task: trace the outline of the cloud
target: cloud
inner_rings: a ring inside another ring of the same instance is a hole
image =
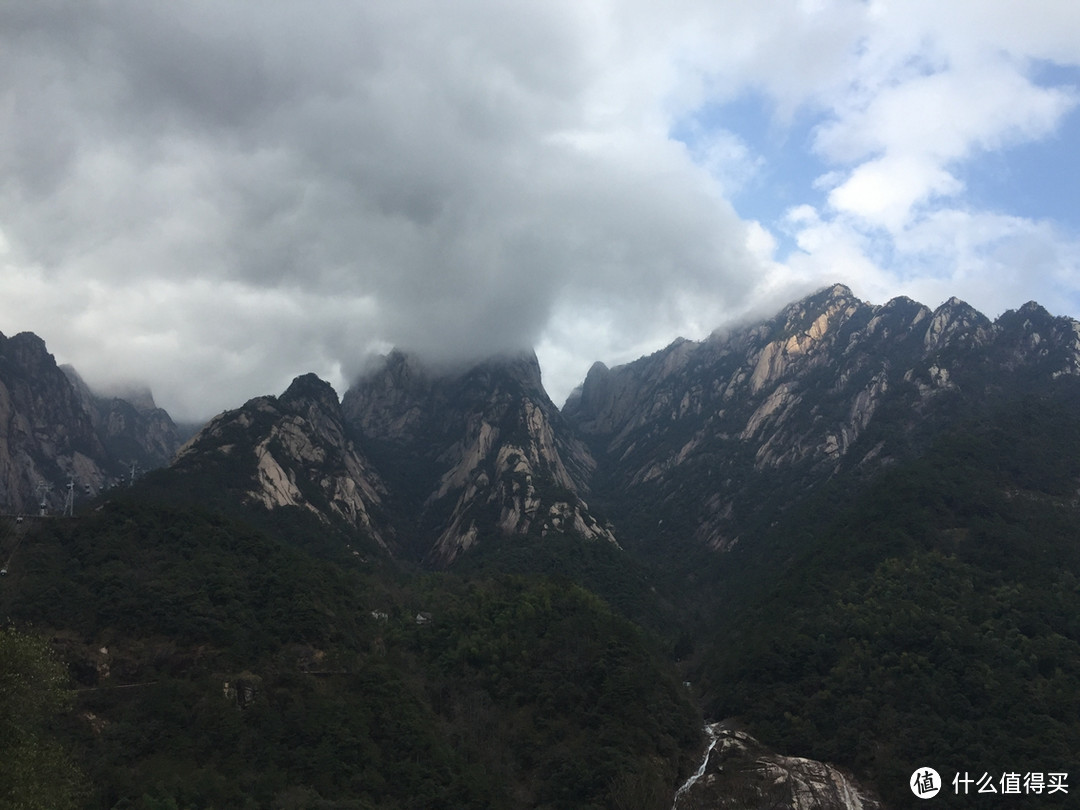
[[[495,0],[301,3],[50,0],[0,6],[0,279],[0,330],[34,329],[92,382],[143,378],[179,417],[202,417],[254,395],[281,390],[293,375],[313,370],[343,389],[372,352],[396,344],[441,360],[537,346],[556,400],[598,359],[616,363],[665,344],[679,334],[700,338],[722,321],[839,277],[861,290],[898,289],[914,277],[961,280],[1017,257],[1040,264],[1060,291],[1073,285],[1071,236],[1055,227],[967,207],[961,170],[985,152],[1047,137],[1076,106],[1076,89],[1039,80],[1040,63],[1078,65],[1078,17],[1071,2],[1019,7],[1004,0],[896,3],[819,0],[747,3],[560,1],[505,4]],[[789,143],[822,171],[789,217],[777,222],[745,221],[730,200],[765,169],[763,153],[732,121],[718,121],[676,140],[679,123],[749,94],[761,96],[780,130],[810,119],[812,135]],[[1010,246],[984,235],[991,222],[1009,222]],[[798,246],[788,261],[774,256],[778,235]],[[959,262],[955,269],[926,270],[928,259]],[[959,232],[971,234],[966,252],[955,245]]]
[[[669,85],[631,86],[623,65],[602,62],[622,45],[597,52],[586,17],[603,6],[475,3],[329,4],[316,13],[302,4],[59,3],[5,11],[5,116],[6,190],[0,193],[0,214],[11,248],[8,261],[73,292],[53,300],[59,310],[47,322],[69,317],[79,323],[50,327],[89,378],[111,367],[77,348],[92,345],[96,356],[120,351],[132,375],[149,375],[183,414],[228,405],[239,393],[313,367],[344,385],[370,346],[392,343],[438,358],[476,356],[536,345],[558,305],[586,302],[617,331],[632,332],[643,318],[676,324],[686,295],[736,301],[746,292],[754,267],[743,222],[712,188],[707,172],[647,119]],[[184,375],[187,393],[171,381]]]
[[[864,217],[869,223],[897,231],[920,205],[937,197],[954,196],[964,189],[950,168],[978,153],[1045,137],[1077,103],[1076,93],[1056,88],[1038,87],[1000,55],[988,55],[973,64],[957,68],[945,60],[941,66],[921,65],[923,70],[907,76],[911,68],[898,69],[894,82],[871,96],[867,104],[839,110],[837,118],[817,130],[815,147],[834,163],[857,164],[829,194],[829,202],[835,209]]]

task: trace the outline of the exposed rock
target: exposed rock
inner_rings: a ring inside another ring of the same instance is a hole
[[[6,511],[60,513],[70,498],[98,492],[109,484],[128,479],[131,463],[144,470],[166,464],[177,446],[174,426],[166,413],[156,408],[142,413],[127,400],[116,398],[106,401],[96,398],[74,372],[61,370],[41,339],[32,333],[21,333],[10,338],[0,335],[0,508]]]
[[[151,391],[146,387],[132,388],[109,396],[93,392],[73,367],[65,365],[60,367],[74,388],[85,410],[90,416],[96,432],[111,456],[124,464],[146,470],[168,465],[182,443],[178,428],[166,411],[157,407]]]
[[[602,473],[603,497],[619,503],[629,498],[654,504],[657,519],[673,522],[713,548],[730,547],[754,502],[764,514],[847,466],[869,468],[912,452],[940,414],[959,411],[958,400],[974,402],[1008,387],[1020,393],[1039,380],[1047,383],[1064,375],[1080,376],[1080,323],[1052,316],[1033,303],[991,321],[955,297],[933,311],[904,297],[876,306],[858,300],[844,285],[835,285],[788,306],[767,322],[717,332],[699,343],[680,340],[660,352],[616,368],[595,364],[580,389],[568,399],[563,414],[588,441]],[[688,513],[686,487],[700,494]],[[887,426],[878,422],[881,413],[889,413]]]
[[[874,792],[831,765],[808,759],[780,755],[766,748],[748,734],[719,723],[707,727],[710,743],[698,772],[679,789],[672,810],[835,810],[880,810],[881,804]]]
[[[384,530],[373,517],[385,494],[385,486],[373,467],[347,435],[337,397],[331,385],[310,374],[298,377],[280,397],[259,397],[248,402],[241,408],[218,415],[182,448],[173,467],[178,471],[212,476],[214,468],[228,463],[231,477],[248,475],[246,499],[271,510],[283,507],[297,507],[311,512],[325,521],[339,520],[362,531],[384,547],[389,545]],[[236,458],[238,453],[249,459],[246,465]],[[232,480],[232,486],[242,486],[244,482]]]
[[[591,515],[583,498],[596,463],[585,445],[575,437],[543,389],[535,354],[496,358],[469,368],[432,370],[397,351],[386,356],[383,365],[358,381],[346,394],[342,404],[351,428],[390,466],[408,469],[408,481],[398,479],[402,493],[396,510],[415,515],[416,550],[429,561],[444,566],[492,531],[507,536],[560,532],[615,543],[615,537]]]

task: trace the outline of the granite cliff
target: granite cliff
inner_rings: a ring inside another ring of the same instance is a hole
[[[0,334],[0,509],[14,513],[46,511],[53,514],[64,510],[69,497],[91,495],[122,481],[130,481],[132,466],[138,471],[166,465],[179,445],[178,431],[167,413],[155,407],[148,391],[134,403],[119,397],[102,397],[91,391],[72,369],[60,368],[40,337],[26,331],[9,338]]]
[[[596,463],[583,443],[577,439],[543,389],[535,354],[496,358],[462,369],[431,369],[400,352],[394,352],[345,393],[342,406],[349,425],[370,448],[389,481],[396,483],[398,513],[412,515],[405,530],[413,536],[412,545],[429,561],[445,566],[478,542],[486,534],[544,536],[554,531],[615,544],[613,533],[591,513],[585,499]]]
[[[1080,322],[1052,316],[1033,302],[992,321],[954,297],[933,310],[903,297],[875,306],[857,299],[846,286],[836,285],[790,305],[766,322],[718,331],[702,342],[677,341],[662,351],[612,370],[597,363],[562,409],[567,421],[586,439],[597,460],[601,501],[646,503],[654,526],[660,520],[716,550],[728,548],[752,525],[838,472],[857,470],[867,473],[918,452],[929,436],[956,415],[989,399],[1003,398],[1080,373]]]

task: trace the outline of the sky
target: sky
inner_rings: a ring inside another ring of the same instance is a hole
[[[551,398],[560,404],[596,359],[615,365],[734,322],[765,316],[814,289],[841,281],[871,304],[904,294],[933,307],[955,294],[991,317],[1035,299],[1055,314],[1080,317],[1080,4],[1072,0],[619,0],[33,0],[0,0],[0,333],[34,332],[101,391],[144,382],[177,420],[201,420],[255,396],[280,393],[299,373],[315,372],[343,392],[376,356],[397,345],[439,364],[535,348]]]

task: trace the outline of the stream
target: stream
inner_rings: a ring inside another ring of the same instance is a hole
[[[704,775],[710,756],[720,737],[720,732],[725,726],[721,723],[705,724],[704,729],[710,741],[707,747],[699,767],[695,773],[688,778],[675,794],[672,810],[678,810],[680,800],[700,778]]]

